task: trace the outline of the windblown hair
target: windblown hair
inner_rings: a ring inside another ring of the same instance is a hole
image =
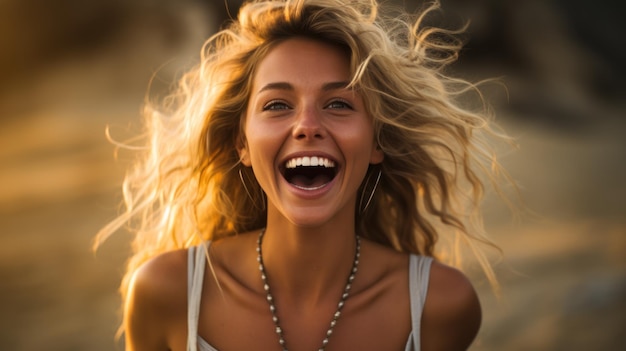
[[[495,181],[497,164],[487,142],[491,137],[506,138],[494,131],[486,108],[478,112],[460,106],[459,97],[476,89],[475,85],[444,75],[444,68],[455,60],[462,43],[454,38],[458,32],[424,26],[424,16],[438,9],[436,2],[415,18],[381,14],[375,0],[290,0],[249,2],[241,8],[238,18],[208,40],[204,47],[199,65],[181,78],[177,91],[166,99],[160,108],[148,104],[145,110],[146,146],[138,164],[126,177],[123,188],[126,211],[98,234],[96,245],[128,222],[135,233],[132,256],[121,289],[125,296],[130,277],[142,263],[160,253],[265,227],[266,220],[265,199],[250,169],[241,165],[236,146],[243,142],[243,127],[252,81],[259,63],[274,46],[287,38],[304,37],[342,46],[350,56],[351,86],[361,94],[374,124],[376,140],[385,156],[381,165],[372,165],[360,188],[371,187],[371,178],[381,172],[379,185],[365,214],[355,211],[357,230],[361,236],[403,252],[435,256],[435,246],[442,232],[458,232],[462,238],[483,240],[481,222],[470,220],[477,217],[485,179]]]

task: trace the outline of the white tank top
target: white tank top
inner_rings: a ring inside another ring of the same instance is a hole
[[[198,325],[201,295],[206,263],[206,255],[211,242],[207,242],[204,248],[201,246],[190,247],[188,251],[188,332],[187,351],[218,351],[198,335]],[[405,351],[420,351],[420,344],[421,317],[427,293],[432,257],[421,256],[417,255],[411,255],[409,263],[409,280],[412,329],[406,344]]]

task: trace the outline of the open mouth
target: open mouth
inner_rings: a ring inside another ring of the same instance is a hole
[[[298,157],[287,160],[284,165],[283,176],[288,182],[298,188],[306,190],[314,190],[322,188],[333,180],[337,173],[337,168],[334,161],[324,157]]]

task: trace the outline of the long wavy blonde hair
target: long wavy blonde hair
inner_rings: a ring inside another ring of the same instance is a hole
[[[479,218],[479,204],[483,191],[483,179],[496,179],[497,164],[487,142],[492,136],[501,137],[493,129],[488,112],[465,109],[459,103],[459,96],[476,89],[474,85],[445,76],[443,69],[456,58],[461,42],[454,39],[455,32],[423,26],[424,16],[438,9],[438,3],[433,4],[416,17],[381,14],[375,0],[290,0],[286,1],[253,1],[242,6],[238,17],[205,43],[199,65],[181,78],[177,90],[158,105],[150,104],[145,108],[145,147],[138,163],[126,177],[123,188],[126,211],[100,231],[96,240],[96,246],[122,226],[129,223],[134,233],[133,251],[121,288],[124,296],[131,276],[142,263],[160,253],[265,227],[266,220],[262,192],[250,169],[241,166],[236,146],[244,137],[242,130],[253,78],[258,64],[277,43],[297,35],[343,46],[350,55],[350,66],[353,77],[351,85],[361,93],[374,123],[376,139],[385,156],[383,163],[368,170],[374,176],[381,172],[380,182],[365,213],[355,212],[357,231],[362,236],[402,252],[435,256],[435,245],[443,232],[458,232],[462,238],[483,239]],[[369,175],[360,188],[371,187]],[[485,265],[487,276],[492,275],[489,266]]]

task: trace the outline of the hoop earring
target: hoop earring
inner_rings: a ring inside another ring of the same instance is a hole
[[[264,193],[262,189],[260,191],[261,202],[261,206],[259,206],[257,202],[249,190],[244,179],[241,168],[239,168],[238,171],[240,179],[245,190],[253,205],[262,211],[265,211],[266,208],[265,203],[265,197]]]
[[[366,191],[369,185],[370,181],[372,177],[372,172],[370,172],[364,184],[362,193],[360,198],[359,207],[359,212],[361,215],[365,213],[370,204],[379,183],[381,176],[382,172],[379,168],[374,185],[370,192],[364,207],[363,205],[363,201],[366,197],[367,191]]]

